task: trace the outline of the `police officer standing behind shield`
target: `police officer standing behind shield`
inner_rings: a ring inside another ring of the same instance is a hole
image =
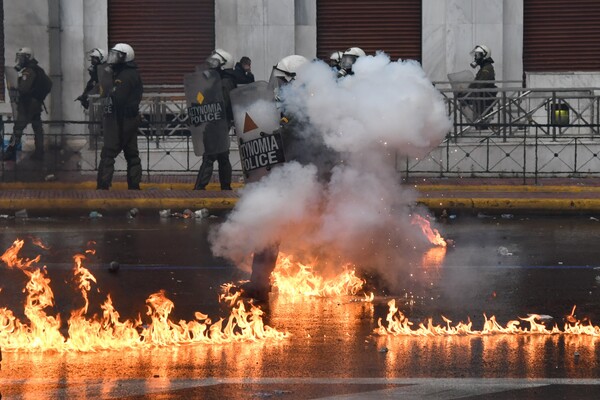
[[[103,118],[104,134],[104,140],[97,176],[97,190],[107,190],[111,187],[114,170],[115,159],[119,153],[123,151],[127,166],[127,182],[129,190],[140,190],[142,171],[137,140],[138,127],[140,122],[139,107],[143,92],[143,85],[134,58],[134,50],[130,45],[123,43],[118,43],[109,51],[107,63],[112,69],[112,88],[108,94],[108,99]]]
[[[219,179],[221,190],[232,190],[231,186],[232,176],[232,167],[229,158],[229,149],[223,151],[219,148],[223,138],[214,138],[215,132],[205,132],[203,139],[204,149],[203,160],[198,173],[196,181],[194,186],[194,190],[204,190],[212,177],[214,162],[218,161]],[[221,78],[222,91],[226,118],[230,126],[233,126],[233,115],[229,92],[237,87],[233,67],[233,58],[231,54],[221,49],[215,49],[207,60],[209,67],[218,71]]]
[[[44,70],[38,65],[38,61],[34,58],[33,51],[28,47],[22,47],[16,53],[15,68],[18,72],[18,82],[17,87],[18,91],[17,110],[17,114],[13,134],[9,143],[2,157],[2,161],[16,161],[16,156],[17,148],[20,143],[24,130],[29,123],[31,123],[34,133],[35,152],[30,157],[35,160],[39,160],[43,158],[44,150],[43,128],[41,120],[41,112],[44,99],[51,90],[52,83],[49,79]]]

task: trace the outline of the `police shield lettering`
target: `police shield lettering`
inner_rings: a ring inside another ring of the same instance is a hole
[[[246,173],[261,168],[269,169],[275,165],[285,161],[283,150],[281,135],[277,133],[267,134],[262,133],[265,135],[259,138],[248,141],[241,141],[239,147],[239,152],[243,168]]]
[[[245,181],[250,182],[256,181],[269,172],[271,168],[285,161],[281,135],[278,130],[279,126],[279,112],[276,107],[273,91],[268,88],[267,82],[259,81],[233,89],[230,94],[239,146],[240,161],[244,171]]]
[[[229,129],[229,122],[227,121],[220,76],[217,70],[197,68],[196,72],[184,75],[184,86],[187,105],[187,109],[194,152],[198,156],[221,153],[228,151],[230,146]]]
[[[203,123],[207,122],[218,121],[224,118],[224,107],[222,103],[200,104],[196,103],[192,103],[192,106],[188,108],[188,115],[190,119],[190,123],[195,126],[198,126]]]

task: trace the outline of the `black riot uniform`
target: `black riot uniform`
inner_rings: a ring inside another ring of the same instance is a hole
[[[87,82],[83,92],[76,100],[80,101],[81,105],[86,109],[90,108],[89,107],[89,95],[92,94],[97,85],[99,81],[98,76],[98,66],[101,64],[91,64],[88,68],[88,72],[90,77]]]
[[[492,58],[489,58],[478,61],[480,68],[477,72],[474,82],[469,85],[469,88],[480,89],[493,89],[489,92],[473,92],[470,97],[477,98],[472,100],[473,105],[477,116],[481,117],[484,113],[488,112],[496,97],[496,91],[493,91],[498,87],[492,82],[479,82],[482,81],[495,81],[495,73],[493,65],[494,62]]]
[[[137,141],[137,134],[140,121],[139,108],[143,92],[143,85],[135,62],[131,61],[113,65],[113,86],[103,118],[104,140],[97,178],[97,189],[107,190],[111,187],[114,170],[115,159],[119,153],[123,151],[127,166],[127,177],[128,189],[139,190],[142,174],[142,170]]]
[[[35,150],[31,157],[34,159],[42,159],[44,150],[43,128],[41,120],[41,116],[43,100],[39,94],[41,82],[40,82],[43,72],[35,59],[32,58],[27,60],[19,71],[18,87],[17,116],[10,142],[5,151],[3,157],[3,161],[15,161],[17,148],[20,143],[24,130],[28,124],[31,124],[34,132],[34,138]]]
[[[218,162],[219,181],[222,190],[231,190],[232,172],[232,167],[229,158],[229,150],[223,152],[219,152],[215,148],[215,146],[211,139],[210,131],[202,137],[205,150],[203,156],[203,160],[198,173],[196,181],[194,186],[194,190],[204,190],[207,184],[209,183],[213,173],[214,161]],[[222,90],[227,121],[233,127],[233,116],[232,107],[230,99],[230,91],[237,87],[235,76],[233,69],[219,69],[221,80]]]

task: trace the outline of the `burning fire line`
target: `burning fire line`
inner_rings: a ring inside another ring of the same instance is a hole
[[[565,334],[600,336],[600,327],[594,325],[590,322],[585,323],[576,319],[574,315],[576,307],[573,307],[571,314],[567,317],[567,321],[562,329],[555,324],[550,330],[543,324],[536,322],[542,319],[539,314],[531,314],[527,317],[509,321],[505,326],[500,325],[496,320],[495,316],[488,317],[484,314],[485,321],[482,330],[473,330],[471,320],[466,323],[460,322],[453,325],[451,320],[442,315],[445,325],[434,324],[432,318],[428,318],[426,323],[419,323],[417,327],[396,307],[395,300],[388,301],[389,311],[386,317],[387,326],[382,322],[382,318],[378,318],[378,328],[374,329],[375,334],[382,336],[420,336],[485,335],[491,335],[506,334],[513,335],[536,334],[544,335]],[[530,327],[521,327],[521,321],[527,322]]]
[[[101,316],[86,317],[89,305],[88,294],[96,279],[82,263],[87,258],[81,254],[75,255],[73,272],[80,293],[84,300],[84,306],[77,310],[72,311],[68,322],[68,336],[64,337],[61,331],[62,323],[60,314],[53,316],[47,314],[46,309],[54,305],[54,297],[47,274],[46,268],[32,268],[32,265],[40,260],[40,255],[32,260],[19,259],[18,254],[24,244],[24,240],[17,240],[0,258],[11,268],[20,268],[29,279],[24,290],[26,294],[24,313],[30,323],[21,322],[8,308],[0,308],[0,348],[6,351],[78,351],[87,352],[91,351],[145,348],[155,346],[167,346],[199,343],[214,344],[271,339],[282,340],[290,335],[286,332],[281,332],[264,324],[262,319],[263,311],[240,300],[232,302],[231,313],[227,319],[220,319],[213,323],[207,315],[197,312],[193,321],[172,321],[169,316],[174,307],[174,303],[168,299],[162,290],[149,296],[146,302],[150,324],[144,324],[140,315],[134,320],[121,321],[118,311],[114,308],[110,294],[101,306],[103,311]]]
[[[326,279],[316,274],[312,266],[293,261],[291,257],[280,253],[276,267],[272,274],[273,285],[277,290],[280,295],[292,297],[304,296],[323,297],[354,296],[358,294],[363,288],[366,282],[365,280],[356,276],[356,271],[348,265],[344,266],[342,272],[330,279]],[[374,297],[374,293],[364,294],[364,301],[372,301]]]

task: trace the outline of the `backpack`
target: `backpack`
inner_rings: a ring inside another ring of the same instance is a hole
[[[32,96],[41,102],[43,102],[47,96],[51,92],[53,82],[46,73],[38,64],[32,67],[36,73],[36,77],[35,86],[32,92]]]

